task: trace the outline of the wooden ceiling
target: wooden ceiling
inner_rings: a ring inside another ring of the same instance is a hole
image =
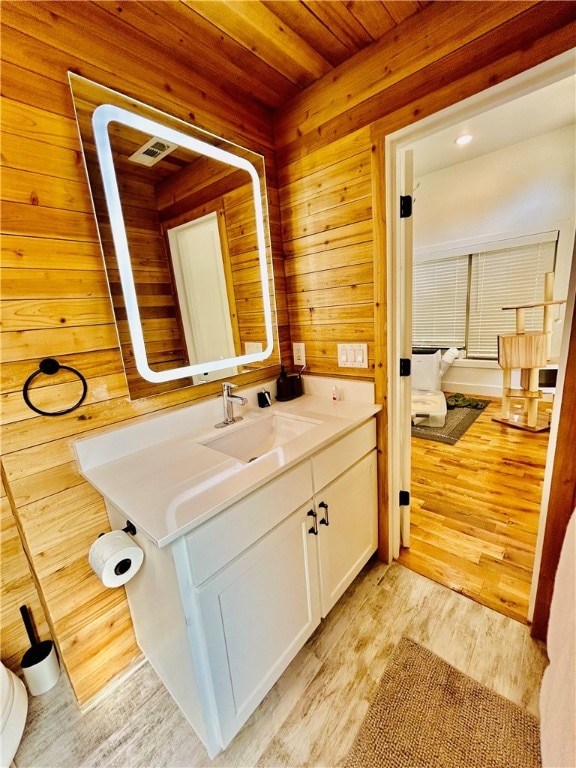
[[[377,40],[429,4],[429,0],[119,0],[98,0],[94,4],[109,13],[125,30],[126,39],[143,35],[153,39],[155,45],[163,48],[188,68],[243,103],[255,100],[264,108],[272,111],[285,104],[305,88]]]

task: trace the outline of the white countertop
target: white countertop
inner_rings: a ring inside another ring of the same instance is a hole
[[[304,395],[292,401],[274,404],[271,408],[240,410],[244,420],[223,429],[194,425],[194,406],[150,417],[145,422],[116,429],[98,436],[78,441],[74,444],[81,473],[109,502],[160,548],[205,522],[228,506],[360,425],[381,410],[381,405],[362,402],[338,401],[313,395]],[[283,413],[321,422],[307,431],[248,464],[229,457],[201,443],[243,428],[255,420],[265,418],[272,413]]]

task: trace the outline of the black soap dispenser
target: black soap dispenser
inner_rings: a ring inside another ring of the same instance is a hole
[[[279,401],[284,401],[291,400],[293,396],[292,393],[292,385],[289,377],[286,375],[285,366],[282,364],[280,375],[277,380],[276,384],[277,386],[276,399]]]

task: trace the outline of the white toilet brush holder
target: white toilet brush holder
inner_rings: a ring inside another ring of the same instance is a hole
[[[54,687],[59,678],[60,666],[53,641],[49,640],[38,642],[36,638],[28,610],[26,606],[21,606],[20,609],[31,645],[22,658],[21,666],[28,689],[31,695],[36,696],[46,692]]]

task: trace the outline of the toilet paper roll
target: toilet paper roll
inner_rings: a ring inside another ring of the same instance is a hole
[[[143,551],[125,531],[117,530],[100,536],[92,545],[89,552],[89,564],[105,586],[112,588],[126,584],[138,571],[142,564],[144,557]]]

